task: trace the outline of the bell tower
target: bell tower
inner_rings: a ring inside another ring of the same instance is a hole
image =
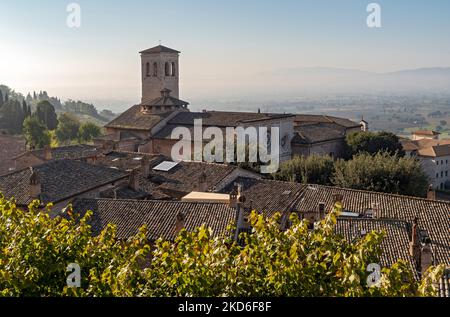
[[[141,102],[144,103],[161,97],[161,91],[168,88],[171,92],[171,96],[178,99],[179,97],[179,51],[160,45],[140,52],[141,56],[142,82],[142,97]]]

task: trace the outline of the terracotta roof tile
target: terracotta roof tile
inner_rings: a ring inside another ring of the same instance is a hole
[[[75,160],[62,159],[48,162],[34,167],[33,169],[38,173],[41,184],[41,189],[42,193],[41,197],[42,203],[46,204],[52,202],[54,203],[68,199],[82,193],[101,186],[127,177],[127,173],[109,168],[98,166]],[[14,197],[19,205],[27,205],[33,200],[30,196],[30,182],[31,170],[27,168],[0,177],[0,191],[8,198]]]
[[[284,182],[259,179],[255,179],[242,177],[238,177],[226,187],[219,191],[222,193],[230,193],[233,189],[235,184],[241,184],[246,200],[244,206],[247,209],[252,209],[264,214],[265,216],[270,217],[272,216],[277,212],[291,211],[293,207],[298,200],[305,187],[304,185],[292,182]]]
[[[142,114],[140,105],[135,105],[120,115],[115,119],[106,125],[105,127],[110,128],[117,128],[135,130],[144,130],[149,131],[158,123],[163,119],[170,115],[170,112],[158,114]]]
[[[385,219],[350,219],[338,218],[336,226],[336,233],[341,234],[344,238],[350,242],[360,240],[364,235],[373,231],[385,231],[385,236],[381,244],[382,253],[378,263],[384,267],[390,267],[400,259],[405,261],[409,264],[411,269],[415,270],[415,265],[414,260],[409,253],[409,244],[410,240],[411,224],[405,221]]]
[[[14,165],[13,157],[25,151],[25,141],[23,138],[0,134],[0,175],[7,173],[11,171],[10,169],[14,168],[15,164]]]
[[[303,212],[313,212],[317,210],[317,206],[321,202],[325,203],[326,210],[331,210],[334,205],[333,196],[337,194],[342,195],[343,199],[342,203],[346,211],[362,214],[369,209],[375,209],[378,218],[387,219],[394,219],[411,222],[417,217],[419,220],[419,227],[427,232],[431,239],[437,262],[450,265],[450,202],[442,201],[435,201],[419,198],[397,195],[324,186],[314,185],[310,185],[306,189],[296,205],[295,210]]]
[[[204,224],[214,230],[212,235],[219,235],[225,232],[227,227],[235,220],[236,215],[236,211],[227,204],[209,203],[200,203],[165,201],[147,201],[125,200],[89,199],[78,199],[73,203],[74,211],[82,214],[88,210],[93,211],[93,217],[91,223],[94,234],[98,235],[109,223],[117,226],[117,237],[120,239],[127,239],[137,234],[139,230],[144,224],[147,225],[148,231],[147,236],[149,240],[154,241],[160,238],[167,240],[174,240],[176,237],[175,227],[177,214],[181,212],[185,214],[185,227],[189,232]]]

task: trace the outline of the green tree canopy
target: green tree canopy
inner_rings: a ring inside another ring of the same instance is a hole
[[[78,119],[73,115],[69,113],[64,113],[60,115],[59,120],[58,127],[56,131],[56,137],[59,143],[64,144],[70,143],[73,139],[74,140],[78,139],[79,135],[78,135],[80,127],[80,123]]]
[[[22,128],[23,124],[26,114],[24,114],[22,105],[20,101],[11,99],[5,102],[4,103],[0,110],[0,116],[2,116],[5,127],[10,133],[14,134],[18,134],[22,133]]]
[[[51,138],[49,133],[44,124],[40,122],[38,118],[34,116],[26,118],[23,125],[23,133],[28,145],[32,148],[39,149],[51,144]]]
[[[93,237],[89,223],[91,212],[80,218],[68,207],[67,214],[73,216],[50,218],[48,210],[38,210],[38,202],[33,202],[27,211],[18,210],[13,201],[8,201],[0,197],[0,295],[7,296],[343,296],[435,296],[437,292],[435,283],[443,272],[443,267],[430,268],[419,282],[415,280],[413,273],[407,264],[400,261],[389,268],[384,268],[378,286],[369,286],[367,268],[370,263],[378,263],[383,232],[371,232],[357,241],[349,242],[335,233],[336,215],[334,211],[313,230],[308,230],[308,223],[291,216],[292,225],[286,232],[279,229],[280,215],[266,219],[254,212],[250,218],[255,233],[242,236],[246,242],[244,247],[237,245],[226,235],[212,238],[210,229],[202,227],[190,233],[182,230],[175,242],[158,240],[152,249],[147,242],[144,227],[137,236],[125,241],[117,240],[115,227],[109,224],[98,237]],[[81,269],[81,288],[68,288],[66,282],[68,274],[66,269],[69,263],[77,263]]]
[[[340,187],[381,192],[391,193],[414,196],[423,196],[425,195],[429,185],[428,179],[422,169],[420,162],[413,158],[400,157],[396,155],[393,156],[386,152],[381,152],[375,155],[365,153],[354,156],[353,160],[345,161],[341,160],[336,162],[335,167],[335,172],[333,178],[333,184]]]
[[[334,171],[334,160],[329,156],[312,155],[307,157],[303,156],[298,156],[293,159],[283,163],[280,168],[279,172],[274,175],[274,178],[278,180],[291,181],[296,181],[304,183],[330,185],[332,176]]]
[[[88,142],[92,141],[92,139],[100,136],[101,134],[101,128],[97,125],[93,123],[90,122],[86,122],[81,125],[79,131],[79,136],[80,140],[84,142]]]
[[[364,153],[375,154],[379,152],[387,152],[392,155],[397,153],[400,156],[404,156],[403,148],[400,142],[398,137],[394,134],[390,132],[376,132],[362,131],[349,134],[346,138],[346,142],[352,153],[353,154]]]
[[[45,124],[48,130],[54,130],[56,129],[58,124],[57,115],[53,106],[49,101],[45,100],[44,101],[40,101],[37,105],[35,114],[42,123]]]

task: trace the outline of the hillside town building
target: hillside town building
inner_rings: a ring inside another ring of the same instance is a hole
[[[428,177],[431,185],[434,189],[441,190],[450,189],[450,139],[439,139],[439,133],[432,131],[419,131],[413,133],[412,140],[403,138],[400,140],[406,155],[410,157],[415,157],[419,159],[422,165],[423,170]]]
[[[282,114],[253,112],[236,112],[214,111],[191,112],[188,107],[189,103],[179,99],[179,81],[180,73],[179,56],[180,52],[160,45],[141,52],[142,86],[142,96],[141,103],[133,106],[105,126],[107,132],[106,136],[95,140],[95,144],[99,147],[114,150],[160,154],[170,157],[173,145],[180,140],[172,138],[172,131],[177,127],[184,127],[190,130],[194,129],[194,120],[202,119],[203,129],[210,127],[218,127],[222,129],[241,127],[265,127],[270,128],[275,127],[279,129],[280,161],[286,161],[297,155],[326,154],[338,157],[343,156],[345,136],[349,133],[360,131],[367,128],[367,122],[356,123],[351,120],[327,116]]]

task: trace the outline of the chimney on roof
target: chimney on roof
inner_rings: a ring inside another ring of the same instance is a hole
[[[431,246],[431,241],[429,237],[425,237],[424,241],[422,245],[421,251],[420,266],[421,274],[424,274],[429,267],[433,265],[433,258]]]
[[[235,183],[233,190],[230,192],[229,197],[229,204],[231,208],[236,208],[237,204],[237,197],[238,193],[237,189],[237,185]]]
[[[338,212],[342,212],[343,210],[343,195],[341,194],[334,194],[332,195],[334,204],[334,209],[338,211]]]
[[[34,170],[31,166],[30,168],[30,173],[31,171],[29,186],[30,193],[29,194],[32,199],[40,199],[41,193],[41,184],[39,176],[36,170]]]
[[[176,217],[175,230],[175,234],[178,235],[182,229],[183,230],[185,227],[185,219],[186,217],[184,213],[180,211],[178,213]]]
[[[109,152],[113,151],[114,145],[114,141],[112,140],[106,140],[102,142],[101,150],[104,154],[108,154]]]
[[[411,241],[410,240],[409,250],[410,256],[413,257],[417,267],[420,267],[421,251],[421,246],[419,242],[418,223],[418,219],[417,216],[414,220],[412,228]]]
[[[106,155],[102,152],[97,152],[96,156],[95,154],[94,164],[101,163],[99,162],[104,162],[106,158]]]
[[[138,173],[136,169],[132,169],[130,172],[129,177],[129,187],[134,190],[137,191],[139,191],[140,190]]]
[[[230,204],[229,202],[230,207],[235,208],[236,208],[238,204],[242,204],[245,202],[245,198],[241,184],[236,183],[235,182],[234,187],[230,194]]]
[[[235,241],[237,242],[239,238],[239,235],[247,226],[245,219],[245,207],[244,209],[245,197],[243,191],[242,185],[240,184],[235,184],[235,188],[233,192],[237,193],[235,197],[236,219],[236,224]],[[230,196],[230,202],[231,200],[231,194]]]
[[[435,190],[434,190],[432,185],[430,185],[428,189],[427,195],[427,199],[430,200],[436,200],[436,194]]]
[[[144,155],[141,160],[141,171],[142,175],[144,178],[148,178],[150,175],[150,161],[147,155]]]
[[[319,216],[319,220],[321,220],[325,219],[325,203],[323,202],[319,202],[318,207]]]
[[[364,119],[363,115],[360,122],[361,130],[361,131],[365,132],[369,131],[368,122],[364,120]]]
[[[378,206],[376,203],[372,203],[372,218],[377,219],[381,217],[379,216],[381,216],[379,211]]]
[[[51,161],[52,159],[52,150],[50,145],[46,145],[43,149],[44,155],[44,160],[47,161]]]
[[[198,188],[200,192],[206,192],[208,190],[207,185],[207,175],[204,170],[200,175],[198,182]]]

